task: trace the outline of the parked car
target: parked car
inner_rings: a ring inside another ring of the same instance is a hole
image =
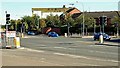
[[[103,39],[106,40],[110,40],[111,38],[108,34],[104,33],[95,33],[94,36],[94,40],[99,40],[100,35],[103,35]]]
[[[28,31],[27,34],[30,35],[37,35],[38,33],[38,31]]]
[[[48,35],[50,37],[58,37],[59,35],[55,32],[49,32]]]

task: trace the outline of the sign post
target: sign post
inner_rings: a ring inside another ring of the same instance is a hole
[[[8,39],[7,38],[7,43],[6,48],[10,48],[8,49],[12,48],[12,46],[14,43],[14,39],[16,36],[16,31],[6,31],[6,36]]]

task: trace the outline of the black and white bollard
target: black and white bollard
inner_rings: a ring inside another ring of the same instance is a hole
[[[64,36],[67,37],[67,33],[65,33]]]
[[[104,42],[102,33],[99,37],[99,43],[102,44]]]

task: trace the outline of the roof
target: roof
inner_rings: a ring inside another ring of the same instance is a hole
[[[81,11],[74,7],[75,8],[71,8],[66,11],[67,13],[71,13],[72,11],[73,15],[75,13],[81,13]]]
[[[65,12],[68,13],[66,14],[75,15],[73,16],[74,18],[79,16],[81,13],[81,11],[74,7],[69,9]]]
[[[98,12],[84,12],[85,15],[91,16],[95,18],[97,18],[101,16],[107,16],[109,18],[113,18],[115,16],[119,16],[120,15],[120,11],[102,11]]]
[[[32,11],[36,11],[49,12],[64,12],[68,10],[70,8],[32,8]]]
[[[76,8],[70,8],[72,9],[68,9],[66,12],[68,13],[75,9]]]

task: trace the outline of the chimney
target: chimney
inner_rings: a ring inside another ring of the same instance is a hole
[[[63,8],[66,8],[65,4],[64,6],[63,4]]]

